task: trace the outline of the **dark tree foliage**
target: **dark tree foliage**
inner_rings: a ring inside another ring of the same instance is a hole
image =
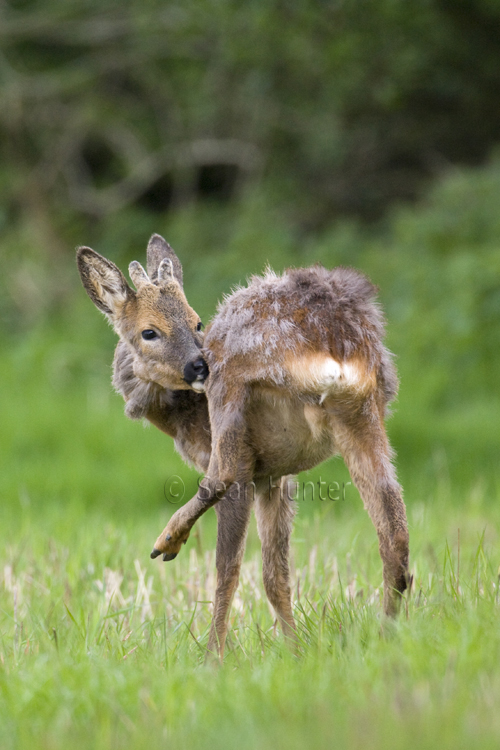
[[[135,203],[150,211],[163,211],[196,198],[230,200],[249,180],[267,180],[278,200],[291,199],[301,225],[315,228],[339,214],[355,214],[369,219],[379,217],[390,202],[415,198],[424,182],[452,163],[477,163],[484,159],[500,131],[500,4],[494,0],[330,0],[182,0],[167,3],[163,0],[6,0],[0,4],[0,144],[4,193],[10,193],[9,216],[19,211],[67,211],[98,217]]]

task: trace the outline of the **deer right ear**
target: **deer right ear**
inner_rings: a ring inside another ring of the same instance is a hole
[[[119,316],[125,302],[136,295],[129,286],[124,276],[116,265],[88,247],[80,247],[77,251],[77,265],[84,288],[95,305],[113,321]]]
[[[147,249],[147,268],[148,276],[154,284],[158,281],[158,274],[160,263],[165,259],[170,260],[172,265],[172,274],[182,288],[183,286],[183,277],[182,266],[176,254],[169,244],[159,234],[154,234],[150,239]]]

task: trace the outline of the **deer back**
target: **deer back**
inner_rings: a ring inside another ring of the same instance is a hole
[[[264,387],[276,387],[315,401],[325,399],[329,394],[346,391],[362,393],[377,391],[384,406],[396,395],[397,379],[390,355],[383,343],[384,319],[376,300],[376,288],[363,274],[348,268],[325,269],[319,265],[309,268],[288,270],[282,276],[269,271],[263,276],[253,276],[247,288],[239,288],[224,300],[207,331],[204,343],[204,355],[209,365],[212,380],[220,379],[226,388],[235,387],[235,383],[259,384]]]

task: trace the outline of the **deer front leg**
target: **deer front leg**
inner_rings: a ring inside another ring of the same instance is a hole
[[[234,481],[225,471],[222,475],[226,479],[213,480],[209,476],[219,474],[218,463],[212,454],[207,474],[200,484],[199,492],[189,501],[175,512],[164,529],[158,537],[151,553],[151,558],[155,558],[162,554],[165,561],[173,560],[189,537],[190,531],[198,519],[208,510],[223,498],[226,493],[230,494]],[[244,488],[248,480],[246,479],[237,486]]]
[[[227,485],[222,482],[215,482],[209,478],[212,473],[218,474],[218,462],[212,453],[207,474],[200,484],[198,493],[189,501],[175,512],[165,528],[157,538],[150,556],[154,559],[163,553],[163,561],[169,561],[174,559],[187,539],[193,526],[201,516],[223,497],[232,482]]]
[[[182,545],[186,541],[195,522],[210,508],[222,499],[238,479],[241,487],[245,487],[247,482],[251,481],[253,474],[253,464],[251,451],[245,443],[245,434],[241,418],[244,399],[241,394],[233,394],[234,402],[229,405],[223,403],[217,412],[209,397],[209,408],[212,433],[212,451],[207,473],[200,485],[197,495],[175,513],[155,543],[150,557],[154,558],[163,553],[165,560],[171,560],[177,555]],[[226,414],[226,418],[221,420],[220,413]]]
[[[218,498],[214,496],[206,499],[198,493],[193,498],[175,512],[165,528],[157,538],[150,556],[153,559],[163,553],[163,560],[168,561],[173,560],[177,555],[180,550],[182,545],[186,543],[192,528],[198,519],[211,507],[217,502]]]
[[[212,396],[208,390],[210,420],[212,431],[212,451],[206,475],[201,482],[197,494],[174,514],[156,541],[150,556],[154,558],[163,553],[163,560],[173,560],[188,537],[190,532],[197,520],[228,493],[236,480],[240,481],[240,486],[245,487],[245,483],[251,481],[253,474],[252,454],[245,442],[245,432],[242,423],[242,413],[245,400],[243,392],[232,392],[232,402],[220,402],[217,392],[214,396],[212,387]]]
[[[214,611],[207,649],[207,659],[214,655],[223,658],[227,631],[227,621],[232,600],[238,584],[240,569],[244,551],[252,502],[252,498],[246,496],[245,491],[236,495],[226,495],[222,501],[215,507],[218,519],[217,546],[216,551],[217,584],[214,605]]]

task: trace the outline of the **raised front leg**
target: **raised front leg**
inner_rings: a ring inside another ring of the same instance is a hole
[[[163,560],[168,561],[173,560],[177,555],[183,544],[185,544],[195,523],[208,509],[214,505],[218,498],[211,498],[207,503],[198,493],[191,500],[186,503],[173,514],[164,530],[160,534],[157,539],[150,556],[154,559],[163,553]]]
[[[214,410],[209,398],[209,406],[212,434],[212,451],[207,472],[200,485],[197,495],[175,513],[155,543],[151,557],[156,557],[163,552],[165,560],[171,560],[177,555],[182,545],[186,541],[195,522],[210,508],[222,499],[235,486],[236,495],[241,487],[242,492],[253,476],[253,456],[245,441],[246,436],[241,417],[244,400],[241,394],[233,393],[234,403],[229,404],[223,402],[213,418]]]
[[[197,495],[175,513],[155,543],[151,558],[163,553],[163,560],[172,560],[178,553],[182,544],[186,541],[195,522],[211,507],[224,498],[223,504],[217,507],[219,521],[217,548],[217,588],[214,606],[214,616],[209,637],[208,652],[222,656],[226,637],[228,611],[237,583],[248,523],[251,501],[247,491],[253,475],[253,456],[245,440],[246,436],[242,414],[244,402],[243,393],[226,393],[226,400],[219,401],[212,391],[213,402],[209,401],[210,416],[213,440],[210,461],[206,475],[201,483]]]
[[[333,418],[332,423],[336,443],[349,470],[352,478],[359,491],[364,504],[376,528],[379,540],[379,549],[383,564],[384,592],[384,610],[387,616],[395,616],[399,609],[402,594],[409,585],[409,537],[405,507],[391,460],[391,451],[382,421],[374,403],[366,402],[356,415],[356,419],[343,419],[341,411]]]
[[[289,554],[290,538],[296,509],[294,500],[290,498],[292,492],[288,493],[288,476],[277,481],[270,478],[267,487],[259,487],[256,497],[255,509],[258,531],[262,546],[263,576],[264,586],[269,600],[275,611],[284,634],[286,638],[295,641],[295,624],[292,612],[289,567]]]

